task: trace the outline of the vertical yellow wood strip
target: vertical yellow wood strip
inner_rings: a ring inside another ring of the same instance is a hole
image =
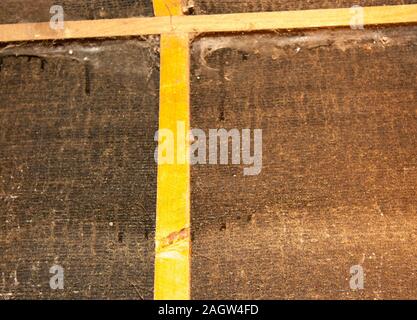
[[[190,299],[190,181],[188,129],[189,125],[189,34],[166,34],[161,36],[160,45],[160,92],[159,131],[169,129],[173,134],[175,143],[175,162],[171,164],[158,163],[156,233],[155,278],[154,285],[154,298],[158,300],[185,300]],[[180,0],[154,0],[154,10],[156,15],[177,15],[181,14]],[[158,158],[161,160],[161,153]]]
[[[181,0],[153,0],[153,4],[154,12],[155,16],[175,16],[182,15],[182,9]]]

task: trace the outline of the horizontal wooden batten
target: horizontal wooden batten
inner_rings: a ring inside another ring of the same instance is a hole
[[[37,40],[68,39],[106,37],[145,35],[177,33],[237,32],[288,29],[297,29],[323,27],[344,27],[351,25],[354,13],[350,7],[341,9],[329,9],[271,12],[189,16],[160,16],[156,17],[77,21],[66,21],[62,30],[55,30],[50,28],[49,23],[38,23],[8,24],[0,25],[0,42],[28,41]],[[417,23],[417,4],[408,5],[363,7],[363,25],[369,25],[412,23]]]

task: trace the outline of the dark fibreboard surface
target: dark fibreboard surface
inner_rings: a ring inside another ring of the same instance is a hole
[[[146,40],[115,40],[57,44],[44,43],[0,49],[0,226],[0,296],[7,298],[120,298],[148,299],[153,297],[154,239],[156,192],[156,165],[154,161],[154,135],[158,125],[159,56],[156,50],[158,43],[157,39]],[[52,291],[49,286],[49,270],[55,264],[65,267],[65,290]]]

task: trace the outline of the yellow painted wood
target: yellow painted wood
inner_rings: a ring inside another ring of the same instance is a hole
[[[157,190],[156,241],[154,298],[158,300],[185,300],[190,299],[190,176],[189,153],[189,90],[189,34],[182,33],[180,34],[162,34],[160,41],[160,93],[159,130],[170,130],[173,134],[175,145],[175,152],[174,163],[162,163],[162,151],[159,149],[159,154]],[[168,14],[162,5],[167,2],[163,0],[157,0],[154,4],[156,14]],[[181,7],[180,0],[177,1],[177,7],[171,0],[169,13],[181,14]]]
[[[10,24],[0,25],[0,42],[24,41],[37,40],[107,37],[178,33],[232,32],[309,28],[324,27],[349,27],[352,19],[352,12],[351,8],[309,10],[274,12],[245,13],[212,15],[184,16],[172,16],[166,15],[168,11],[169,10],[157,9],[165,16],[139,18],[113,19],[88,21],[66,21],[64,30],[51,30],[48,23]],[[417,23],[417,3],[408,5],[364,7],[364,25],[371,25],[409,23]],[[180,9],[176,10],[170,9],[171,13],[179,13]]]
[[[180,0],[153,0],[153,7],[155,16],[178,16],[182,15],[182,4],[181,6],[182,1]]]

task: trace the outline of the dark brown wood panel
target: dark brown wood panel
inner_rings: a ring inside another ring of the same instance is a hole
[[[384,29],[317,31],[282,34],[276,33],[202,37],[194,41],[192,48],[191,97],[191,123],[193,128],[258,129],[263,129],[263,169],[259,176],[243,176],[243,165],[194,165],[191,172],[192,260],[192,297],[200,299],[353,298],[417,298],[417,110],[417,27],[391,27]],[[361,264],[365,272],[365,290],[353,292],[349,285],[351,266]]]
[[[152,0],[61,0],[57,1],[53,0],[0,0],[0,24],[27,22],[45,22],[50,20],[52,15],[49,9],[54,5],[61,5],[64,10],[64,19],[69,20],[85,20],[100,19],[125,18],[139,16],[153,16]]]
[[[156,165],[154,159],[154,134],[158,126],[159,57],[157,52],[158,42],[155,38],[146,41],[136,40],[87,42],[41,43],[34,45],[11,46],[0,49],[0,298],[83,298],[148,299],[153,298],[154,238],[156,194]],[[51,290],[49,282],[52,275],[48,272],[54,264],[64,267],[64,290]]]
[[[212,14],[225,13],[248,12],[274,11],[297,10],[328,8],[337,8],[350,7],[354,5],[367,6],[393,5],[410,4],[417,3],[417,0],[309,0],[311,1],[299,0],[288,1],[286,0],[220,0],[193,0],[194,6],[194,12],[197,14]]]

